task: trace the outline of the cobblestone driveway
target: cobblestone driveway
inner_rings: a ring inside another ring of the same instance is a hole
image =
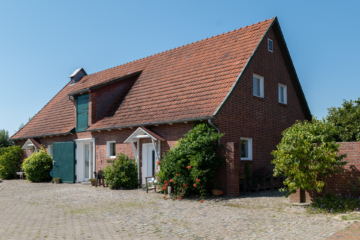
[[[96,188],[88,185],[71,184],[29,183],[23,180],[0,181],[0,239],[157,239],[161,238],[174,239],[324,239],[350,225],[350,223],[325,216],[311,215],[306,214],[303,208],[289,205],[288,200],[276,191],[271,191],[245,194],[238,198],[209,198],[201,204],[196,200],[183,200],[179,201],[163,200],[161,194],[151,193],[147,194],[141,190],[111,190],[101,187]]]

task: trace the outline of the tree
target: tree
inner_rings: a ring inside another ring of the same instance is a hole
[[[3,130],[0,130],[0,149],[1,147],[5,147],[12,146],[13,144],[13,142],[9,140],[9,136],[8,131],[4,130],[6,129],[1,129]]]
[[[338,133],[337,140],[345,142],[354,141],[360,141],[360,99],[352,101],[352,100],[348,101],[344,100],[342,107],[336,108],[334,107],[328,108],[328,112],[327,121],[334,124]]]
[[[287,196],[294,192],[298,189],[322,191],[325,184],[325,178],[330,175],[339,172],[346,163],[342,160],[346,155],[337,156],[340,145],[335,142],[337,134],[336,128],[333,124],[325,122],[325,120],[317,120],[315,117],[312,122],[304,121],[299,121],[289,128],[283,131],[283,137],[281,141],[277,146],[277,150],[272,151],[272,155],[276,158],[271,162],[275,165],[274,172],[274,176],[284,176],[287,178],[284,182],[285,187],[281,191],[287,191]]]

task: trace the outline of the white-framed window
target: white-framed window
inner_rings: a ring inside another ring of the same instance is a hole
[[[107,158],[115,158],[116,156],[116,141],[107,141]]]
[[[279,103],[287,104],[287,86],[283,84],[280,84],[279,82],[278,87],[278,93]]]
[[[253,74],[253,95],[259,97],[264,97],[264,77],[261,76],[256,74]]]
[[[252,138],[245,138],[241,137],[240,140],[241,160],[252,160]]]
[[[273,41],[270,39],[268,39],[268,50],[271,52],[273,52]]]
[[[53,153],[53,146],[52,145],[48,145],[48,151],[47,151],[49,155],[51,155],[52,157]]]

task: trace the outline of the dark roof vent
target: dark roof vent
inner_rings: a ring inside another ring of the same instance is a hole
[[[80,69],[76,69],[69,77],[71,80],[71,85],[75,84],[76,83],[83,77],[87,75],[87,74],[83,68],[78,68]]]

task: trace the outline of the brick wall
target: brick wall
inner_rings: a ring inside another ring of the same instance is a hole
[[[324,193],[337,194],[350,194],[356,196],[360,196],[359,190],[353,191],[352,185],[356,184],[360,187],[358,180],[360,179],[360,142],[340,142],[341,146],[339,149],[339,155],[345,154],[346,152],[347,156],[345,160],[347,163],[343,168],[341,172],[333,176],[331,176],[326,180],[326,184],[324,189]],[[310,203],[312,198],[313,198],[319,195],[315,193],[317,192],[299,191],[298,189],[297,193],[290,195],[290,202],[294,203],[305,202]]]
[[[229,99],[214,121],[225,135],[221,140],[221,144],[225,146],[229,142],[235,142],[240,143],[240,137],[252,138],[253,152],[253,161],[240,161],[240,171],[244,174],[244,167],[245,163],[249,163],[252,171],[262,168],[267,168],[268,172],[272,171],[273,167],[271,164],[272,157],[271,153],[282,138],[281,132],[295,123],[296,120],[304,120],[305,117],[288,72],[272,29],[265,38],[243,76]],[[253,97],[253,73],[264,77],[264,98]],[[278,83],[287,85],[287,105],[278,103]],[[225,166],[218,172],[218,177],[222,183],[222,188],[227,190],[226,183],[226,168]],[[274,52],[267,51],[267,38],[273,39]]]

